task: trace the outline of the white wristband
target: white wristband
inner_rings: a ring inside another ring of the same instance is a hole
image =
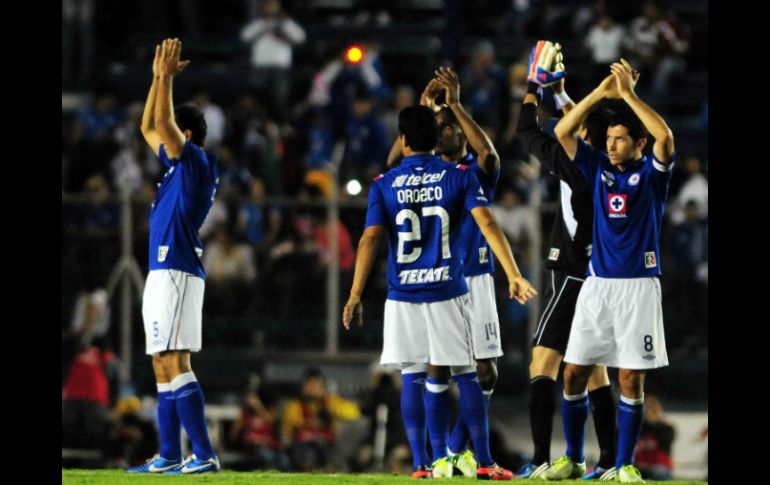
[[[555,99],[557,109],[561,110],[564,106],[573,102],[564,89],[561,93],[554,92],[554,101]]]

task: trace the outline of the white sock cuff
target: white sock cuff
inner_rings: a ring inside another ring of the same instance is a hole
[[[630,398],[626,397],[621,394],[620,397],[620,401],[624,403],[629,405],[636,406],[640,405],[644,403],[644,393],[642,393],[641,397],[637,399]]]
[[[195,374],[191,371],[184,373],[179,375],[171,381],[170,386],[173,392],[184,386],[190,383],[197,381]]]
[[[565,392],[563,392],[563,396],[565,400],[570,401],[575,401],[583,399],[587,397],[588,397],[588,393],[587,388],[583,393],[575,395],[569,395]]]
[[[158,393],[171,392],[172,392],[171,384],[169,383],[157,383],[157,389]]]
[[[449,388],[449,384],[439,384],[427,382],[426,385],[426,389],[428,392],[437,393],[441,393],[446,392]]]

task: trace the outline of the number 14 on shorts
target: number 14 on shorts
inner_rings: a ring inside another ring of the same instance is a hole
[[[484,326],[487,341],[491,340],[492,337],[497,337],[497,332],[496,325],[493,323],[486,323]]]

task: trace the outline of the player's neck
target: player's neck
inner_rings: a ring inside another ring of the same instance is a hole
[[[468,153],[467,147],[463,145],[462,149],[455,153],[451,154],[443,153],[440,155],[443,160],[449,162],[458,163],[462,161],[466,157]]]
[[[624,162],[618,164],[617,167],[621,172],[624,172],[642,160],[643,157],[641,153],[637,158],[636,154],[635,153],[634,157]]]
[[[402,155],[404,158],[413,156],[422,155],[432,155],[434,151],[413,151],[408,147],[404,147],[402,150]]]

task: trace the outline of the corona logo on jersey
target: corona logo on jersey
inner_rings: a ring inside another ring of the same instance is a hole
[[[627,218],[626,211],[627,194],[608,194],[609,218]]]
[[[401,284],[418,284],[440,282],[445,281],[449,281],[451,278],[449,274],[450,266],[443,266],[436,268],[430,268],[406,270],[401,271],[399,274]]]

